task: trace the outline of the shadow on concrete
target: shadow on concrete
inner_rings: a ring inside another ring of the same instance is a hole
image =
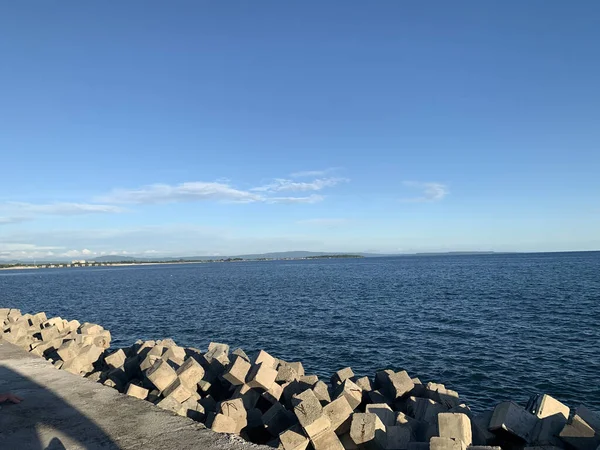
[[[28,378],[4,366],[0,366],[0,392],[11,392],[23,398],[23,402],[16,404],[4,403],[0,405],[0,449],[45,450],[58,450],[74,448],[97,449],[107,450],[120,448],[100,427],[87,417],[51,391]]]

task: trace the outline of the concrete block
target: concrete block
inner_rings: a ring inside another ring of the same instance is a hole
[[[262,416],[262,420],[267,431],[273,436],[277,436],[285,430],[289,428],[297,422],[297,420],[295,416],[284,408],[280,403],[276,403]]]
[[[169,386],[162,391],[162,396],[166,397],[170,396],[180,403],[182,403],[186,400],[191,397],[192,391],[183,384],[179,378],[176,378]]]
[[[376,377],[378,374],[378,380],[384,393],[391,399],[395,399],[400,398],[411,391],[414,387],[414,383],[406,371],[393,372],[391,371],[384,371],[382,372],[377,372]]]
[[[217,343],[211,342],[208,347],[208,351],[204,355],[204,357],[211,369],[213,371],[218,374],[221,374],[229,364],[229,347],[227,344]]]
[[[324,415],[322,406],[315,394],[312,390],[308,390],[296,395],[292,399],[292,403],[294,407],[294,413],[307,435],[311,438],[331,427],[331,423],[326,415]]]
[[[254,409],[261,395],[258,391],[252,389],[248,385],[244,384],[245,385],[238,386],[232,395],[232,399],[241,398],[244,404],[246,410]]]
[[[331,385],[334,387],[340,384],[346,380],[354,377],[354,373],[350,367],[346,367],[337,371],[331,378]]]
[[[264,350],[260,350],[256,357],[252,360],[252,364],[255,365],[264,364],[265,367],[269,367],[276,370],[278,364],[278,360],[265,351]]]
[[[301,362],[288,362],[287,365],[291,367],[295,370],[299,377],[301,377],[305,375],[305,372],[303,366]]]
[[[145,358],[141,362],[139,367],[142,372],[146,371],[152,367],[157,361],[162,359],[161,356],[155,355],[147,354]]]
[[[216,412],[217,404],[213,397],[210,395],[206,395],[208,396],[202,397],[199,401],[199,402],[204,408],[207,412]]]
[[[242,358],[248,362],[252,362],[251,361],[247,354],[240,348],[237,348],[231,352],[231,355],[234,356],[238,356]]]
[[[372,391],[372,385],[370,380],[366,375],[365,377],[359,378],[355,381],[355,383],[364,393]]]
[[[49,341],[58,337],[59,337],[60,333],[57,327],[55,326],[49,326],[51,327],[41,329],[40,333],[41,335],[41,339],[44,341]]]
[[[252,367],[250,371],[247,376],[247,384],[252,388],[257,388],[261,389],[268,390],[275,381],[277,375],[277,371],[271,367],[268,366],[261,363]]]
[[[70,320],[72,321],[68,321],[65,327],[65,330],[71,332],[76,332],[79,328],[81,325],[79,321],[75,320]]]
[[[372,413],[377,415],[385,426],[393,426],[396,421],[396,415],[389,405],[383,403],[378,404],[370,404],[366,405],[365,410],[366,413]]]
[[[109,331],[107,330],[103,330],[98,333],[94,335],[93,334],[92,343],[94,345],[105,349],[109,348],[111,340],[111,335]]]
[[[472,436],[471,423],[469,418],[467,415],[460,413],[440,413],[438,416],[438,420],[439,436],[454,439],[459,439],[464,443],[465,447],[472,445]]]
[[[411,429],[407,426],[396,425],[392,426],[386,426],[386,437],[385,450],[406,450],[410,441],[412,437]]]
[[[323,406],[324,405],[331,402],[331,399],[328,387],[323,381],[319,381],[311,388]]]
[[[105,329],[101,326],[96,324],[88,323],[87,322],[80,326],[79,330],[80,334],[85,335],[94,335],[99,333]]]
[[[331,429],[339,435],[345,434],[349,432],[353,410],[345,397],[343,395],[323,407],[323,414],[329,418],[331,425]]]
[[[346,379],[343,383],[338,386],[336,390],[334,395],[336,398],[342,395],[345,396],[353,410],[359,406],[362,401],[362,390],[353,382],[349,379]]]
[[[159,358],[146,372],[146,376],[151,383],[160,391],[163,391],[177,379],[177,375],[174,369],[165,361]]]
[[[207,416],[206,412],[203,406],[194,398],[190,397],[190,398],[183,402],[180,408],[177,412],[179,415],[187,417],[199,422],[204,422]]]
[[[414,418],[418,420],[438,424],[437,418],[438,414],[448,411],[446,407],[430,399],[417,397],[409,397],[407,401],[407,409],[409,414]]]
[[[335,433],[331,430],[326,430],[314,437],[310,439],[314,450],[345,450],[344,447]]]
[[[355,413],[352,417],[350,432],[350,438],[360,449],[384,449],[387,441],[384,425],[376,414],[368,413]]]
[[[83,358],[76,357],[64,362],[61,369],[74,374],[79,375],[89,372],[90,365]]]
[[[533,399],[530,412],[534,414],[539,418],[542,419],[553,416],[557,414],[562,415],[566,421],[569,417],[570,413],[570,408],[547,394],[543,394]]]
[[[410,442],[408,445],[407,450],[430,450],[430,446],[429,442]]]
[[[231,362],[222,376],[226,380],[233,385],[237,386],[245,384],[245,381],[251,368],[251,364],[243,358],[237,355]]]
[[[224,401],[220,403],[217,408],[217,413],[233,418],[236,423],[236,427],[234,432],[239,434],[243,428],[245,428],[247,424],[247,412],[244,406],[241,397],[236,399]]]
[[[432,437],[430,441],[430,450],[466,450],[466,446],[465,446],[463,441],[459,439],[455,439],[444,437]]]
[[[520,406],[513,402],[502,402],[495,408],[489,424],[489,430],[497,434],[504,432],[523,440],[528,443],[532,440],[535,426],[539,419],[534,415]]]
[[[485,446],[494,441],[495,435],[489,431],[489,426],[491,419],[493,415],[493,410],[489,410],[473,416],[471,418],[471,423],[473,439],[473,444],[480,446]]]
[[[298,378],[298,382],[306,388],[311,388],[319,381],[318,376],[314,375],[305,375]]]
[[[48,319],[40,324],[42,328],[47,328],[53,326],[57,328],[59,332],[62,332],[65,328],[65,323],[62,318],[58,317]]]
[[[236,433],[237,428],[237,424],[234,418],[221,414],[217,414],[214,418],[212,422],[211,429],[216,432],[223,433]]]
[[[283,387],[277,383],[273,383],[269,389],[261,394],[261,397],[265,399],[268,402],[272,404],[278,402],[281,396],[283,391]]]
[[[176,345],[168,347],[164,354],[162,355],[162,359],[169,361],[175,364],[179,368],[184,363],[186,355],[185,349]]]
[[[121,349],[120,349],[104,357],[104,360],[107,365],[112,368],[118,368],[123,366],[125,362],[126,358],[125,352]]]
[[[144,400],[147,398],[149,392],[148,389],[130,383],[127,388],[126,393],[127,395],[138,398]]]
[[[459,396],[457,392],[446,388],[443,384],[429,382],[431,383],[427,383],[425,390],[425,395],[429,398],[447,407],[448,409],[456,407],[461,403]]]
[[[193,358],[189,357],[189,358],[185,360],[183,364],[177,369],[176,373],[182,384],[186,386],[190,391],[196,391],[197,384],[202,380],[205,374],[204,368]]]
[[[600,444],[600,436],[592,426],[576,413],[559,434],[560,439],[570,447],[576,450],[595,450]],[[579,411],[580,407],[576,409]]]
[[[590,427],[596,431],[596,433],[600,434],[600,414],[592,411],[586,407],[581,405],[575,409],[575,414],[585,421]]]
[[[32,326],[40,328],[42,326],[40,325],[48,320],[46,315],[44,312],[40,312],[31,316],[29,320],[29,324]]]
[[[309,439],[304,434],[302,429],[299,425],[295,425],[290,428],[279,435],[279,439],[282,446],[284,450],[304,450],[308,447],[309,443]]]
[[[350,436],[349,432],[339,435],[339,437],[340,441],[346,450],[359,450],[359,448],[352,440]]]
[[[294,381],[298,379],[299,375],[293,367],[286,363],[280,363],[277,370],[278,373],[276,378],[276,382],[281,383],[285,383]]]

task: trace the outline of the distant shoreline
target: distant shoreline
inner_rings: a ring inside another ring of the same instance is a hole
[[[10,265],[0,266],[0,270],[48,269],[69,269],[74,268],[107,267],[137,266],[146,265],[153,265],[196,264],[219,263],[246,262],[275,261],[289,260],[290,261],[306,260],[325,259],[346,259],[365,258],[361,255],[347,255],[341,254],[337,255],[327,255],[300,257],[276,258],[257,258],[253,259],[235,258],[230,258],[211,260],[187,260],[165,261],[134,261],[104,262],[68,263],[49,263],[20,265]]]

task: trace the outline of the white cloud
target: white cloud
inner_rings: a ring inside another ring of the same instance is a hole
[[[321,190],[327,187],[332,187],[342,182],[348,181],[347,179],[341,178],[322,178],[320,179],[316,179],[310,182],[297,182],[287,179],[275,179],[272,183],[251,189],[252,191],[267,192],[275,192],[290,191],[297,192],[316,191]]]
[[[326,175],[339,170],[340,169],[335,167],[333,168],[329,168],[322,170],[318,170],[300,171],[292,173],[289,176],[292,178],[318,177],[326,176]]]
[[[265,199],[269,203],[295,204],[311,204],[319,202],[324,200],[324,196],[314,194],[309,196],[303,197],[273,197]]]
[[[4,208],[26,214],[57,215],[77,215],[91,213],[119,213],[125,211],[121,208],[113,205],[103,204],[79,203],[73,203],[65,202],[46,204],[37,204],[18,202],[10,202],[4,205]]]
[[[347,223],[349,220],[342,218],[315,218],[311,219],[307,219],[298,221],[297,223],[302,225],[319,226],[331,227],[335,226],[339,226]]]
[[[116,190],[101,199],[103,202],[112,203],[153,204],[208,200],[241,203],[249,203],[261,201],[262,196],[234,188],[228,184],[220,182],[186,182],[176,185],[160,184],[148,185],[137,189],[125,190]]]
[[[408,187],[418,189],[422,192],[421,196],[401,199],[404,202],[434,202],[442,200],[449,194],[449,190],[447,186],[443,184],[434,182],[424,182],[406,181],[402,183]]]

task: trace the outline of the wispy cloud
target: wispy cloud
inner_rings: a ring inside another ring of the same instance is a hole
[[[100,198],[99,200],[109,203],[152,204],[208,200],[239,203],[248,203],[262,201],[262,196],[246,191],[237,189],[225,183],[219,182],[187,182],[175,185],[161,184],[156,184],[140,187],[142,188],[127,190],[128,189],[115,190],[108,195]]]
[[[349,222],[348,220],[343,218],[314,218],[312,219],[307,219],[298,221],[297,223],[303,225],[318,226],[331,227],[343,225]]]
[[[279,192],[286,191],[297,192],[318,191],[328,187],[332,187],[349,180],[342,178],[335,178],[324,178],[316,179],[310,182],[298,182],[287,179],[276,179],[271,183],[251,189],[252,191],[263,192]]]
[[[323,201],[324,197],[320,195],[313,194],[309,196],[303,197],[270,197],[265,200],[269,203],[297,204],[303,203],[308,204],[317,203]]]
[[[6,208],[28,214],[61,215],[76,215],[92,213],[119,213],[124,211],[123,208],[108,204],[82,203],[66,203],[68,202],[45,204],[37,204],[17,202],[11,202],[5,205]]]
[[[316,170],[300,171],[292,173],[289,175],[291,178],[295,178],[318,177],[323,177],[337,171],[341,168],[333,167],[334,168],[329,168],[321,170]]]
[[[19,223],[20,223],[31,219],[27,217],[18,216],[14,216],[16,217],[0,217],[0,225],[5,225]]]
[[[449,194],[449,190],[447,186],[443,184],[434,182],[426,182],[404,181],[403,183],[406,187],[417,189],[421,191],[421,195],[416,197],[403,198],[401,201],[406,202],[434,202],[442,200]]]

